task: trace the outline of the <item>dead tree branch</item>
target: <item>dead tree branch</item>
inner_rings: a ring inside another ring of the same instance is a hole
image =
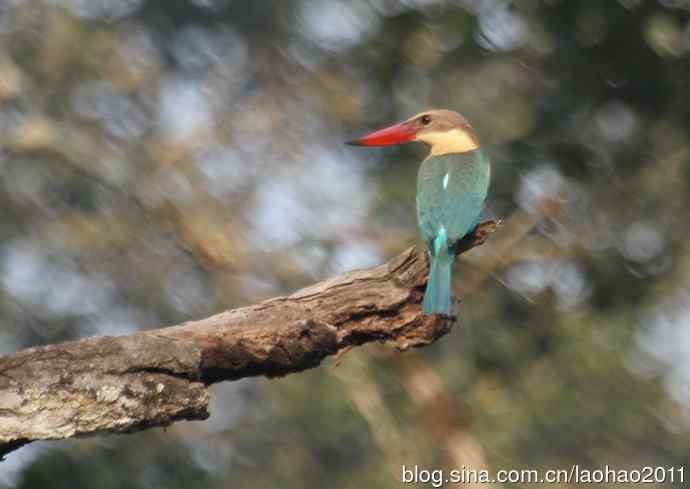
[[[179,420],[197,420],[208,418],[209,384],[252,376],[276,377],[318,366],[324,358],[350,347],[374,341],[390,342],[401,350],[428,345],[450,331],[454,318],[422,315],[420,305],[427,274],[426,253],[413,246],[379,267],[349,272],[318,283],[286,297],[279,297],[255,305],[227,311],[202,320],[120,337],[100,337],[26,349],[0,359],[0,457],[31,441],[85,436],[103,432],[130,432],[156,426],[165,426]],[[482,244],[500,225],[495,221],[485,221],[457,246],[459,254]]]

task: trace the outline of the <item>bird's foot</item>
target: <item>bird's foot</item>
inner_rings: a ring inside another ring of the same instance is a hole
[[[457,242],[455,246],[456,256],[473,248],[482,245],[488,238],[492,234],[498,230],[502,226],[503,222],[501,219],[489,219],[480,223],[469,233]]]

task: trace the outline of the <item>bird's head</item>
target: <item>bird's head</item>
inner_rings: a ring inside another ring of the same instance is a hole
[[[348,144],[362,146],[387,146],[400,144],[408,142],[420,142],[428,144],[431,150],[430,154],[435,156],[447,154],[465,153],[479,148],[479,140],[473,128],[465,118],[456,112],[448,110],[433,110],[420,113],[404,121],[394,125],[371,133],[361,138],[348,142]]]

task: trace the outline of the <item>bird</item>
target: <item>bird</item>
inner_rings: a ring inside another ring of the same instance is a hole
[[[469,122],[457,112],[443,109],[422,112],[403,121],[346,143],[357,146],[389,146],[412,142],[424,143],[428,148],[428,153],[418,169],[416,201],[417,219],[421,235],[427,247],[430,262],[429,275],[422,305],[423,315],[441,314],[447,316],[455,316],[451,293],[451,278],[457,243],[476,228],[487,197],[491,173],[489,156],[481,147],[477,133]]]

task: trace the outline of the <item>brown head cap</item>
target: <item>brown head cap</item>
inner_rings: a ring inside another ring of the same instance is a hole
[[[410,118],[407,122],[415,124],[417,128],[416,140],[428,144],[431,148],[431,155],[436,156],[446,154],[463,153],[478,149],[480,145],[477,135],[473,128],[463,116],[456,112],[448,110],[432,110],[420,113]]]

